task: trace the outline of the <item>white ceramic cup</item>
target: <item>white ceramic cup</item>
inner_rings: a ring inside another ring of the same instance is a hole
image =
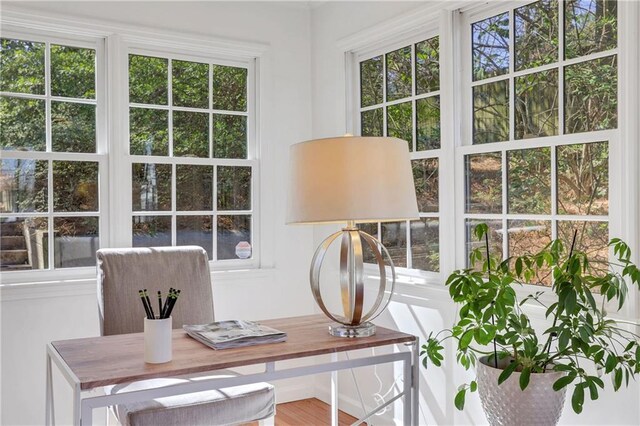
[[[171,361],[172,357],[172,318],[158,319],[151,320],[145,317],[144,320],[144,360],[148,363],[163,363]]]

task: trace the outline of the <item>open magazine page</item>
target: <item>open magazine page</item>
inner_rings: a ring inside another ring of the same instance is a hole
[[[241,320],[229,320],[199,325],[184,325],[183,328],[187,333],[190,336],[204,344],[215,349],[222,349],[260,344],[281,342],[287,339],[286,333],[280,331],[254,322]]]

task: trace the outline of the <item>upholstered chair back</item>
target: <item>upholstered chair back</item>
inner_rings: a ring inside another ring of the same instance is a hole
[[[214,315],[211,280],[207,254],[201,247],[193,246],[173,247],[103,249],[97,250],[98,287],[98,299],[101,331],[102,335],[112,335],[139,332],[143,331],[145,312],[139,296],[138,291],[146,288],[155,314],[158,314],[158,305],[157,290],[161,291],[164,299],[171,286],[182,291],[171,315],[173,328],[180,328],[185,324],[204,324],[214,321]]]

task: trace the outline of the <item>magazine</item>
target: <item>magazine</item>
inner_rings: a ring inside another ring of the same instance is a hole
[[[214,349],[223,349],[287,341],[287,334],[281,331],[260,324],[255,322],[240,320],[227,320],[201,325],[184,325],[183,328],[189,336]]]

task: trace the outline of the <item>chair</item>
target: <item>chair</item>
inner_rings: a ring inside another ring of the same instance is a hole
[[[178,247],[104,249],[97,250],[98,288],[98,299],[101,335],[109,335],[142,332],[144,312],[138,296],[138,289],[148,288],[152,302],[158,300],[152,297],[158,289],[167,294],[170,287],[181,289],[180,298],[172,313],[172,326],[179,329],[185,324],[200,324],[212,322],[214,317],[212,290],[207,253],[200,247],[182,246]],[[118,421],[125,426],[159,425],[218,425],[243,423],[270,418],[275,415],[275,389],[268,382],[250,385],[165,397],[143,402],[118,405],[112,408]],[[113,387],[106,391],[112,393],[168,386],[195,376],[146,380]],[[215,376],[228,376],[235,373],[223,371]]]

